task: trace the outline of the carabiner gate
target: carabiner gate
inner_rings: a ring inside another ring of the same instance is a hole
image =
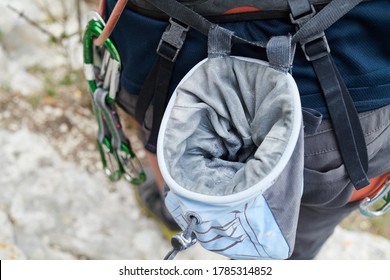
[[[372,198],[367,198],[363,200],[360,204],[360,212],[364,215],[368,217],[376,217],[380,216],[384,214],[388,211],[390,210],[390,177],[389,177],[384,184],[381,190]]]
[[[122,148],[118,153],[118,157],[122,167],[123,173],[125,179],[132,184],[137,185],[139,185],[146,181],[146,175],[139,160],[127,145],[123,144],[122,145],[121,149]]]
[[[106,137],[104,140],[104,145],[102,145],[98,140],[97,143],[100,154],[103,167],[105,173],[109,180],[113,182],[120,180],[122,173],[121,168],[118,164],[118,157],[116,153],[111,149],[108,147],[110,146],[109,141]]]
[[[90,90],[92,95],[97,88],[96,78],[98,75],[94,63],[96,51],[96,47],[94,44],[94,39],[100,36],[103,31],[104,26],[104,22],[95,18],[91,18],[87,25],[84,35],[83,44],[84,68],[84,73],[89,85]],[[116,61],[120,64],[121,62],[120,56],[113,42],[108,38],[103,45],[109,53],[111,58]]]

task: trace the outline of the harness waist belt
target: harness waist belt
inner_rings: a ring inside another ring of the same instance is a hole
[[[216,23],[238,21],[244,21],[260,19],[283,18],[289,18],[290,11],[287,0],[244,0],[240,1],[234,0],[229,0],[219,1],[218,5],[212,3],[216,1],[195,1],[179,0],[179,2],[193,10],[199,14]],[[142,0],[131,0],[127,2],[127,7],[135,11],[144,15],[160,19],[167,19],[170,17],[146,1]],[[314,5],[317,11],[326,5],[331,0],[310,0],[310,4]]]

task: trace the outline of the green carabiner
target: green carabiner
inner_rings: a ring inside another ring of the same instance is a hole
[[[102,163],[106,174],[111,181],[117,181],[123,175],[126,180],[133,184],[138,185],[146,181],[146,176],[141,164],[130,147],[130,143],[121,129],[119,118],[112,116],[112,112],[116,112],[114,105],[115,101],[113,97],[98,90],[102,83],[104,87],[110,87],[109,81],[106,86],[106,77],[99,77],[99,70],[105,73],[101,76],[106,76],[108,69],[103,69],[103,67],[109,67],[109,63],[115,62],[114,67],[118,71],[121,64],[120,56],[113,42],[108,38],[101,47],[95,46],[94,39],[99,37],[102,33],[104,28],[104,22],[97,13],[95,17],[89,20],[83,38],[84,73],[89,86],[94,114],[97,119],[99,128],[98,135],[98,147]],[[101,65],[101,70],[95,63],[95,59],[99,58],[98,49],[107,51],[109,55],[107,65]],[[96,102],[96,93],[99,93],[99,99],[103,93],[105,95]],[[115,92],[116,94],[116,89],[109,89]],[[112,72],[108,74],[114,75]]]
[[[84,68],[84,73],[86,78],[88,82],[91,93],[94,93],[97,88],[96,77],[96,72],[95,68],[94,61],[95,46],[93,42],[95,38],[99,37],[103,30],[104,26],[101,22],[95,19],[91,19],[88,23],[84,34],[83,43]],[[105,48],[107,49],[113,59],[120,63],[121,63],[120,56],[113,42],[108,38],[104,43]]]
[[[129,140],[126,137],[123,131],[119,116],[116,110],[114,103],[107,103],[108,91],[99,87],[95,92],[94,96],[94,100],[98,110],[100,110],[101,114],[104,118],[104,124],[101,117],[97,118],[102,123],[99,127],[107,128],[110,135],[110,146],[117,157],[120,169],[126,180],[135,185],[138,185],[142,183],[146,180],[146,176],[138,159],[135,154],[131,149]],[[100,129],[98,133],[98,139],[104,139],[106,133]]]
[[[97,79],[99,79],[96,64],[95,66],[96,52],[97,48],[94,44],[94,39],[100,36],[104,28],[104,23],[96,19],[91,19],[88,23],[84,33],[83,44],[84,72],[89,88],[92,99],[92,108],[96,118],[97,118],[99,129],[99,134],[103,134],[103,136],[98,138],[97,144],[103,168],[108,178],[112,181],[118,181],[122,175],[122,169],[118,161],[118,156],[116,152],[113,148],[109,139],[106,133],[100,132],[105,130],[103,122],[100,115],[100,110],[93,100],[93,95],[96,91],[98,87]],[[107,39],[104,44],[104,48],[108,51],[111,57],[120,63],[120,57],[118,52],[113,43],[110,39]]]

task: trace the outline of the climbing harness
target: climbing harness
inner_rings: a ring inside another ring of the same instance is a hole
[[[94,40],[102,35],[105,27],[104,21],[98,13],[93,12],[89,14],[89,19],[84,36],[84,70],[86,79],[87,79],[91,96],[92,107],[98,124],[97,143],[105,173],[111,181],[118,181],[122,176],[132,184],[137,185],[141,184],[146,180],[146,176],[138,159],[132,149],[129,141],[124,134],[118,113],[115,104],[115,98],[118,90],[121,62],[119,54],[114,44],[109,38],[105,39],[101,46],[96,45]]]
[[[370,198],[365,198],[360,204],[360,212],[364,215],[368,217],[376,217],[380,216],[384,214],[388,211],[390,210],[390,176],[383,185],[381,189],[374,197]]]

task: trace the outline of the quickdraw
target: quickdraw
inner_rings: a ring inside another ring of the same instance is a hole
[[[132,184],[137,185],[141,184],[147,179],[140,162],[131,148],[130,142],[123,132],[122,127],[115,104],[115,98],[118,90],[121,62],[120,56],[113,42],[108,37],[101,46],[97,46],[93,41],[102,34],[105,27],[104,21],[98,13],[94,12],[90,14],[89,19],[84,35],[83,45],[84,49],[84,73],[88,83],[91,96],[92,108],[98,123],[97,143],[105,173],[111,181],[118,181],[122,176]]]
[[[376,217],[380,216],[384,214],[388,211],[390,210],[390,176],[384,184],[381,190],[372,198],[367,198],[360,203],[360,212],[364,215],[368,217]]]

